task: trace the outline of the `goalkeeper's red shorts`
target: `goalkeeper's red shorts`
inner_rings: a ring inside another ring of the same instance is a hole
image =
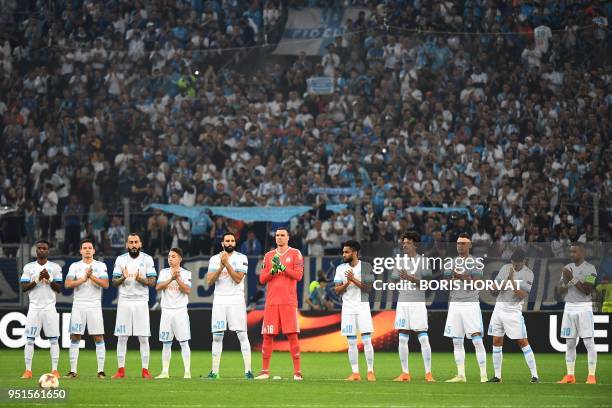
[[[278,305],[267,305],[264,310],[264,315],[261,334],[269,334],[276,335],[280,333],[286,334],[295,333],[299,333],[298,316],[298,312],[297,307],[290,305],[285,305],[282,304]]]

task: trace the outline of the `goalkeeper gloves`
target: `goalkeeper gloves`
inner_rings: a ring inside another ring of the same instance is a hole
[[[281,263],[279,255],[275,255],[272,259],[272,265],[271,274],[274,275],[277,273],[286,271],[286,266]]]

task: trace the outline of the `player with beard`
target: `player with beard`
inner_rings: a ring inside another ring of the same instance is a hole
[[[342,257],[344,262],[337,267],[334,279],[336,294],[342,297],[341,328],[341,334],[347,337],[349,362],[353,373],[345,380],[350,381],[360,381],[361,377],[359,372],[357,336],[360,332],[362,337],[364,352],[367,364],[367,381],[376,381],[374,370],[374,350],[371,336],[374,330],[369,301],[369,296],[374,278],[372,265],[359,259],[360,244],[356,241],[350,240],[342,244]]]
[[[128,252],[117,257],[114,268],[112,283],[117,288],[119,293],[115,328],[114,333],[118,338],[117,349],[118,370],[113,379],[125,377],[125,361],[128,337],[135,336],[139,337],[142,368],[142,378],[152,379],[148,369],[150,350],[149,344],[150,330],[148,300],[149,302],[149,287],[155,286],[157,274],[155,268],[153,258],[141,251],[142,245],[139,235],[135,233],[128,234],[126,246]]]
[[[219,379],[219,369],[223,343],[224,331],[229,330],[235,331],[241,346],[244,363],[245,379],[253,379],[251,368],[251,349],[247,333],[247,317],[245,297],[245,276],[248,270],[248,258],[243,254],[235,250],[236,244],[236,237],[232,232],[226,232],[222,238],[222,251],[210,258],[207,276],[208,286],[215,284],[211,324],[211,330],[213,335],[212,354],[212,368],[206,379]]]

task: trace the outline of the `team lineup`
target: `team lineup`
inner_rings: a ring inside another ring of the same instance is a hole
[[[152,257],[143,252],[140,236],[134,233],[127,236],[126,253],[117,257],[111,278],[105,263],[94,260],[95,249],[91,240],[82,240],[80,247],[81,260],[71,264],[64,282],[61,266],[48,260],[49,242],[40,239],[36,244],[36,261],[26,264],[20,279],[21,288],[30,298],[24,334],[26,340],[24,352],[25,368],[21,378],[31,379],[35,339],[43,332],[50,342],[51,373],[59,378],[59,315],[56,309],[56,294],[65,288],[74,290],[70,324],[69,371],[64,378],[78,378],[79,347],[86,330],[95,344],[98,379],[106,378],[105,367],[106,351],[101,299],[103,290],[111,284],[119,290],[114,334],[117,338],[117,370],[112,379],[124,378],[128,338],[137,336],[140,347],[142,379],[152,379],[149,369],[150,345],[149,290],[154,287],[161,295],[161,316],[158,339],[162,344],[162,369],[156,379],[168,378],[174,339],[180,344],[185,379],[191,379],[190,323],[188,309],[192,272],[181,267],[183,254],[180,248],[171,248],[167,258],[168,267],[157,272]],[[244,363],[244,378],[250,380],[270,379],[270,365],[276,335],[286,335],[293,366],[293,380],[302,381],[299,335],[297,284],[303,277],[304,261],[300,250],[289,246],[289,231],[281,228],[275,232],[276,248],[265,254],[258,282],[267,287],[262,327],[262,367],[259,375],[252,374],[251,347],[247,333],[247,312],[245,300],[245,276],[248,270],[248,258],[236,250],[236,236],[230,232],[222,236],[222,251],[210,258],[206,282],[215,286],[211,322],[212,344],[212,362],[209,374],[201,378],[213,380],[219,379],[224,335],[228,330],[236,333]],[[529,295],[534,278],[533,273],[526,265],[527,255],[522,249],[516,249],[508,263],[502,266],[494,280],[508,284],[494,294],[497,299],[486,334],[492,337],[493,376],[489,377],[487,371],[487,352],[483,342],[484,330],[478,290],[459,289],[450,292],[448,311],[443,335],[451,340],[458,374],[445,382],[466,383],[464,339],[469,339],[474,346],[481,382],[502,383],[503,341],[506,336],[520,347],[530,374],[530,383],[539,383],[536,359],[529,343],[522,310],[524,301]],[[372,336],[375,330],[368,298],[373,288],[374,276],[372,264],[360,260],[360,242],[349,240],[342,244],[342,264],[336,267],[333,289],[342,301],[340,334],[347,338],[351,374],[346,381],[361,381],[358,359],[358,335],[361,335],[367,367],[367,381],[376,381]],[[596,267],[586,261],[584,244],[572,243],[570,251],[571,262],[562,268],[557,287],[565,302],[560,336],[566,340],[566,374],[558,383],[575,383],[576,346],[580,337],[587,351],[588,375],[585,383],[596,384],[597,353],[594,338],[592,294],[597,277]],[[398,333],[398,350],[401,372],[393,381],[408,382],[412,380],[409,364],[409,337],[417,336],[423,360],[425,382],[434,382],[425,291],[417,289],[399,291],[394,326]],[[394,282],[405,281],[415,283],[432,279],[433,274],[427,263],[418,261],[419,234],[409,230],[402,236],[401,249],[418,267],[412,270],[394,268],[391,276]],[[443,270],[444,279],[466,281],[483,280],[483,269],[475,268],[468,270]],[[466,233],[457,238],[457,257],[464,261],[471,257],[471,241]]]

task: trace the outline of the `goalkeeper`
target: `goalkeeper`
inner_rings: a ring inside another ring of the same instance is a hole
[[[262,350],[262,371],[256,379],[260,380],[269,379],[270,375],[269,371],[270,361],[274,346],[274,337],[281,332],[287,336],[294,367],[294,380],[302,380],[302,375],[300,369],[300,351],[297,333],[299,333],[297,305],[297,282],[303,278],[303,258],[299,250],[288,246],[289,238],[288,229],[280,228],[275,233],[277,248],[265,254],[260,280],[262,285],[267,285],[267,291],[262,328],[263,341]]]

